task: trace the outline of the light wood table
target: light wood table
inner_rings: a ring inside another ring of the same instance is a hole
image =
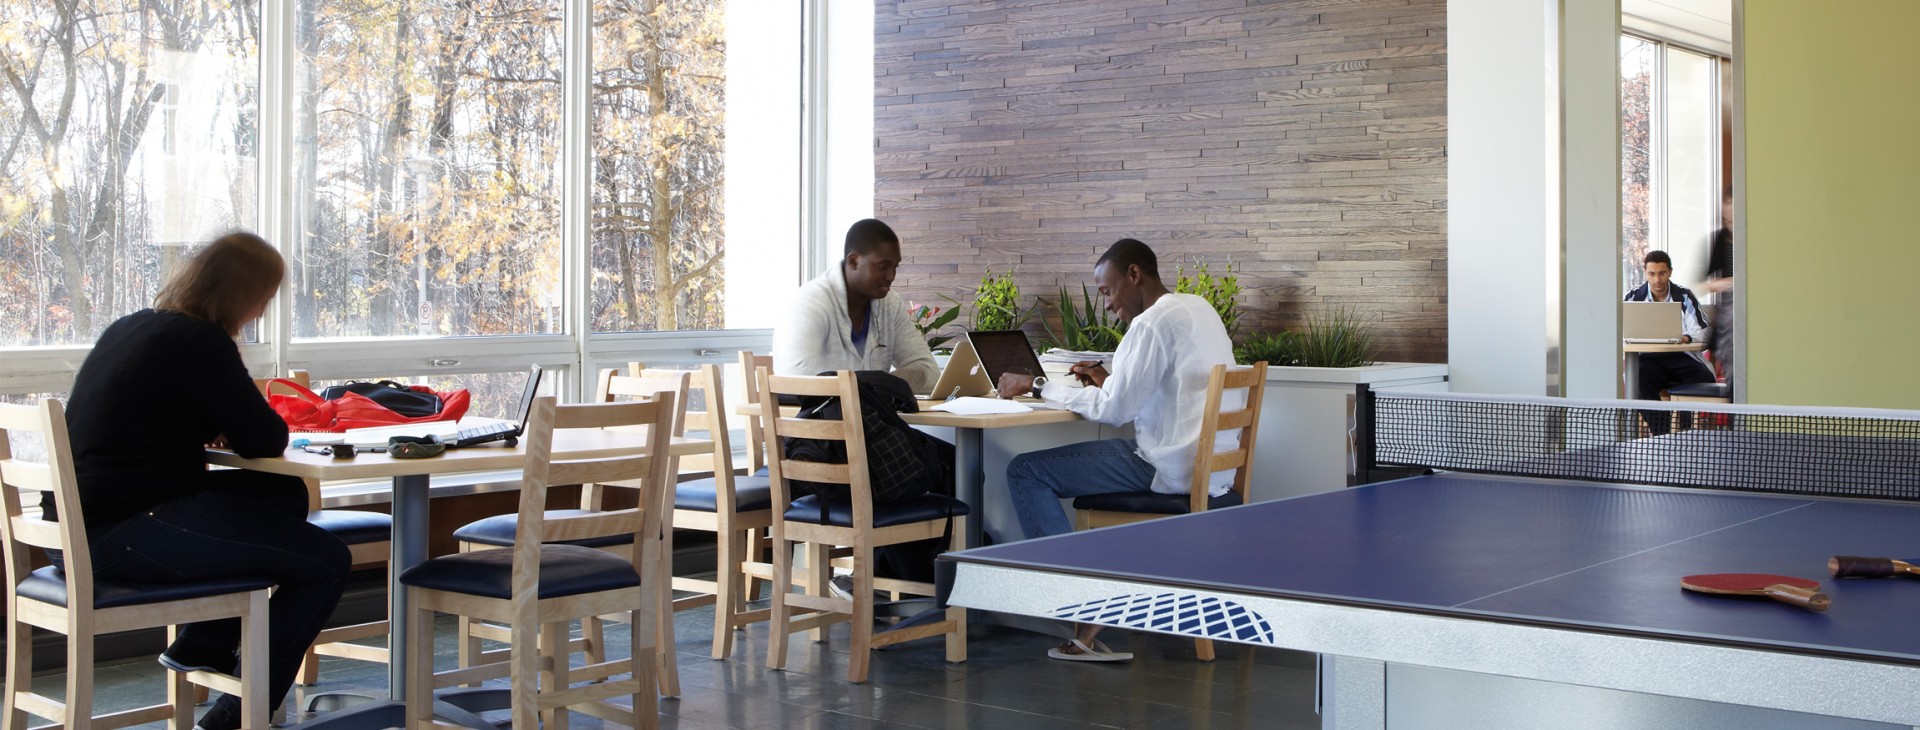
[[[397,581],[400,574],[427,559],[430,503],[430,480],[433,475],[519,469],[524,465],[525,451],[521,446],[507,447],[503,443],[448,450],[439,456],[422,459],[395,459],[382,452],[361,452],[350,458],[335,458],[290,447],[282,456],[248,459],[222,449],[211,449],[206,453],[209,464],[323,480],[391,478],[393,528],[389,576],[389,696],[386,702],[352,708],[304,723],[316,727],[386,728],[403,725],[407,644],[404,638],[411,613],[407,590]],[[645,438],[638,433],[589,429],[562,429],[554,432],[553,457],[573,459],[629,455],[644,451]],[[493,728],[473,712],[494,708],[498,698],[459,703],[461,689],[444,692],[441,699],[456,700],[454,705],[440,704],[436,713],[474,727]],[[676,437],[670,450],[674,457],[710,451],[711,441]],[[479,692],[499,693],[497,688]]]
[[[1641,353],[1684,353],[1701,352],[1707,349],[1707,343],[1697,342],[1681,344],[1659,343],[1636,343],[1622,342],[1622,348],[1624,355],[1623,399],[1637,399],[1638,358]]]

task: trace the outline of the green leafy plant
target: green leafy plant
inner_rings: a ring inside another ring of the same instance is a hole
[[[1086,285],[1082,283],[1082,297],[1077,305],[1066,288],[1061,286],[1055,305],[1060,315],[1061,331],[1057,333],[1048,325],[1048,338],[1054,346],[1070,350],[1093,352],[1114,352],[1127,328],[1126,322],[1107,313],[1104,307],[1097,304]]]
[[[1019,289],[1011,270],[996,276],[988,267],[975,293],[972,316],[973,329],[978,331],[1015,329],[1024,318],[1018,307]]]
[[[1291,332],[1281,330],[1268,333],[1257,333],[1235,348],[1236,363],[1247,365],[1264,360],[1270,366],[1290,366],[1299,364],[1295,337]]]
[[[1355,309],[1342,307],[1309,318],[1304,328],[1293,336],[1296,365],[1318,367],[1358,367],[1372,364],[1379,348],[1373,321]]]
[[[958,306],[943,308],[930,305],[915,305],[910,302],[908,306],[913,316],[913,324],[926,340],[930,350],[937,350],[953,338],[953,335],[937,335],[936,332],[953,322],[961,312]]]
[[[1221,274],[1217,276],[1210,273],[1208,262],[1196,262],[1195,270],[1190,277],[1182,266],[1177,271],[1175,292],[1195,295],[1206,299],[1216,310],[1231,339],[1237,332],[1237,325],[1240,314],[1237,299],[1242,290],[1231,262],[1226,263]]]

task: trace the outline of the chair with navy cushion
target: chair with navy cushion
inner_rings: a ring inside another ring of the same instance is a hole
[[[1252,452],[1256,440],[1261,404],[1265,388],[1267,364],[1263,361],[1247,367],[1231,368],[1224,364],[1215,366],[1209,375],[1207,394],[1197,444],[1215,444],[1218,433],[1239,430],[1238,446],[1228,451],[1215,451],[1211,448],[1197,449],[1187,494],[1165,494],[1150,492],[1130,492],[1087,495],[1074,499],[1076,529],[1087,529],[1138,522],[1170,515],[1187,514],[1241,505],[1247,501],[1250,479]],[[1212,474],[1230,469],[1235,472],[1230,490],[1217,497],[1209,496],[1209,484]],[[1196,652],[1202,661],[1211,661],[1215,655],[1211,639],[1196,639]],[[1237,408],[1225,407],[1229,390],[1245,390],[1245,404]]]
[[[657,727],[658,633],[637,628],[655,625],[669,581],[662,568],[672,510],[669,446],[676,405],[673,394],[661,393],[657,398],[633,403],[598,403],[558,406],[552,397],[537,398],[521,441],[526,454],[512,546],[481,549],[430,559],[400,574],[414,608],[408,624],[407,728],[429,724],[433,691],[438,687],[509,677],[512,727],[565,728],[570,710],[632,727]],[[434,612],[446,612],[507,627],[510,643],[500,659],[434,674]],[[577,644],[568,639],[572,621],[620,613],[632,626],[630,659],[570,664]],[[545,509],[549,485],[624,483],[641,483],[638,507],[557,515]],[[645,436],[632,436],[644,449],[562,461],[552,457],[555,429],[594,429],[648,425]],[[624,555],[571,543],[619,535],[629,541]],[[607,702],[622,695],[630,698],[630,708]]]
[[[4,538],[8,635],[5,687],[0,689],[0,727],[27,728],[29,714],[52,720],[66,728],[115,728],[161,721],[178,730],[194,726],[195,687],[207,687],[241,697],[242,727],[267,728],[272,701],[267,695],[268,580],[247,578],[156,584],[98,581],[94,577],[62,404],[49,399],[38,406],[0,404],[0,538]],[[168,672],[168,702],[100,716],[93,716],[95,636],[165,626],[171,641],[176,624],[229,618],[241,620],[240,676],[201,671],[182,673]],[[66,636],[65,702],[32,691],[32,629],[37,627]],[[17,459],[13,437],[36,433],[45,452],[45,462]],[[29,571],[29,556],[35,550],[63,550],[66,570],[47,567]],[[37,511],[27,514],[25,504],[37,504],[45,491],[52,491],[59,521],[46,521]]]
[[[760,395],[761,419],[771,470],[772,507],[780,516],[772,522],[774,587],[792,585],[794,543],[808,544],[807,592],[775,591],[772,603],[768,667],[784,668],[789,634],[846,621],[852,636],[847,679],[856,683],[866,681],[872,649],[907,641],[944,635],[947,662],[963,662],[966,658],[966,617],[964,607],[949,606],[942,620],[874,633],[874,589],[927,596],[936,595],[933,584],[875,577],[874,548],[946,536],[952,549],[963,549],[968,505],[954,498],[933,494],[900,502],[876,504],[873,500],[859,407],[843,408],[854,420],[800,419],[779,414],[778,395],[837,397],[843,404],[860,402],[855,373],[845,370],[834,376],[800,377],[776,376],[763,367],[756,372]],[[779,445],[784,437],[844,441],[849,464],[832,464],[786,459]],[[829,557],[836,548],[849,548],[853,582],[850,600],[828,595]],[[849,499],[828,501],[824,510],[817,495],[793,500],[786,480],[849,485]]]
[[[390,515],[368,511],[323,509],[320,482],[310,478],[305,480],[308,494],[308,520],[338,538],[349,547],[354,567],[388,566],[391,554],[392,519]],[[389,622],[382,620],[323,629],[305,655],[298,678],[299,684],[314,685],[319,679],[319,655],[331,656],[385,664],[389,662],[389,650],[383,646],[368,646],[354,642],[363,639],[386,636]],[[285,379],[306,387],[312,386],[308,370],[292,370]],[[270,394],[274,385],[272,379],[255,379],[263,395]]]
[[[693,373],[686,371],[652,370],[635,366],[631,375],[620,375],[611,369],[601,372],[596,402],[613,402],[618,395],[648,400],[666,393],[677,406],[671,418],[670,437],[684,435],[686,403]],[[519,516],[513,513],[484,518],[459,527],[453,534],[462,553],[513,545],[518,534]],[[489,657],[504,656],[504,650],[483,651],[481,639],[510,643],[511,628],[461,617],[460,628],[459,666],[470,666],[487,661]],[[592,483],[580,485],[579,508],[546,510],[548,520],[586,517],[607,511],[610,489],[625,489],[636,494],[648,486],[646,479],[627,483]],[[657,673],[662,696],[679,696],[678,670],[671,649],[675,644],[670,592],[661,592],[656,640],[667,649]],[[600,619],[589,617],[582,621],[581,637],[572,641],[573,650],[584,654],[588,662],[605,662],[605,637]],[[630,556],[633,542],[630,535],[607,534],[582,539],[566,540],[565,544],[602,550],[624,557]],[[666,550],[658,554],[668,575],[671,571],[671,532]],[[648,431],[648,426],[616,426],[613,430]],[[670,458],[669,474],[677,470],[678,458]]]
[[[750,610],[747,605],[749,576],[743,571],[752,546],[759,544],[758,536],[771,525],[771,492],[766,472],[741,476],[735,473],[725,396],[719,366],[708,363],[694,372],[691,390],[703,398],[703,409],[684,408],[682,424],[686,429],[705,432],[713,445],[709,454],[682,458],[680,472],[709,472],[709,476],[677,484],[675,491],[674,528],[715,533],[716,567],[714,579],[675,576],[672,588],[696,594],[672,601],[674,612],[707,605],[715,606],[712,658],[724,659],[731,654],[733,629],[770,618],[768,609]],[[604,389],[606,398],[616,397],[618,381],[611,378]]]

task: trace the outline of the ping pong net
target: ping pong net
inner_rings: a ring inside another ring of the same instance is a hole
[[[1372,391],[1361,385],[1356,403],[1354,445],[1362,482],[1379,469],[1409,468],[1679,487],[1920,501],[1920,411],[1632,401],[1592,401],[1542,397]],[[1650,436],[1640,423],[1643,411],[1653,418],[1676,412],[1692,414],[1693,428]]]

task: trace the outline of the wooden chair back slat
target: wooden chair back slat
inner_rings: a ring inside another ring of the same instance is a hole
[[[544,543],[628,534],[632,525],[636,524],[643,516],[638,508],[596,512],[588,514],[557,517],[550,516],[545,521],[542,539]]]
[[[780,459],[781,471],[785,478],[823,483],[846,484],[852,482],[849,468],[843,464],[830,464]]]
[[[846,440],[848,431],[843,421],[831,420],[804,419],[792,417],[782,417],[777,419],[779,432],[784,436],[790,438],[804,438],[828,440]]]
[[[744,381],[742,393],[744,402],[753,405],[759,405],[760,386],[756,376],[757,370],[761,368],[771,369],[773,365],[771,355],[757,355],[751,351],[743,350],[739,352],[739,363]],[[747,469],[749,473],[754,473],[767,466],[767,455],[764,444],[763,427],[758,416],[746,418],[746,429],[748,462]]]

